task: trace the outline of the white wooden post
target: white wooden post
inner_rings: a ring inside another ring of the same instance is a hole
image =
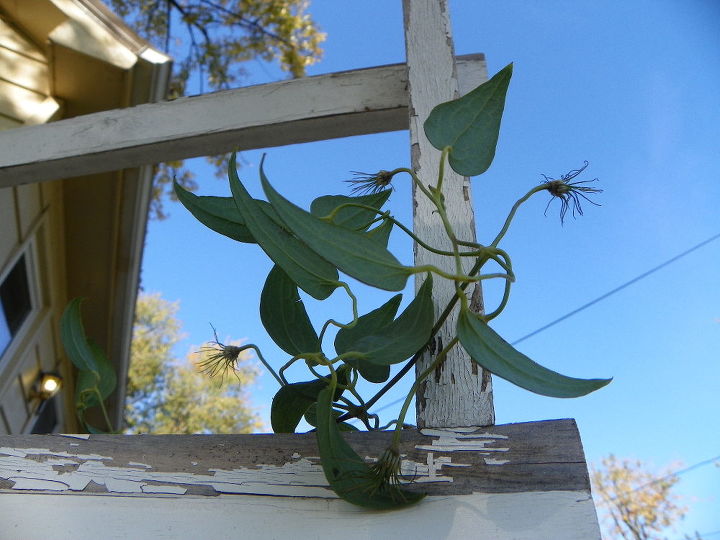
[[[404,0],[405,33],[409,94],[409,106],[412,168],[424,184],[435,183],[440,154],[425,137],[423,123],[435,105],[458,97],[458,86],[447,0]],[[455,346],[441,369],[420,387],[416,400],[417,419],[418,427],[450,427],[492,425],[495,420],[490,373],[473,363],[461,346]],[[456,174],[447,167],[443,190],[450,220],[458,239],[475,241],[475,225],[469,180]],[[414,190],[414,232],[432,246],[444,249],[450,248],[443,226],[432,205],[419,190]],[[417,374],[427,369],[435,354],[454,337],[457,318],[457,309],[434,339],[430,349],[416,365]],[[455,271],[452,258],[437,255],[415,245],[415,265],[431,264],[451,272]],[[434,287],[435,311],[438,316],[455,292],[453,284],[444,280],[436,280]],[[472,308],[479,312],[483,309],[480,283],[469,288]],[[421,283],[420,278],[416,284],[418,289]]]

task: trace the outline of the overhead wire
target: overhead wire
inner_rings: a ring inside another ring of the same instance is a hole
[[[660,270],[708,244],[720,238],[720,233],[718,233],[670,258],[613,289],[541,327],[510,343],[515,345],[540,333],[590,307]],[[406,399],[403,397],[376,409],[375,412],[379,412],[395,405]]]

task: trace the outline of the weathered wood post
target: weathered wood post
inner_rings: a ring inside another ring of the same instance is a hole
[[[404,0],[405,37],[407,58],[411,154],[412,168],[424,183],[434,182],[438,169],[440,154],[425,137],[423,123],[435,105],[459,97],[453,45],[448,10],[447,0]],[[451,427],[492,425],[495,420],[490,373],[478,367],[458,344],[451,352],[441,369],[422,384],[416,397],[417,427]],[[443,190],[450,220],[459,239],[475,241],[475,224],[469,179],[460,176],[447,167]],[[450,245],[439,217],[434,213],[432,203],[414,188],[414,231],[431,245],[450,250]],[[432,356],[454,337],[457,318],[457,310],[448,319],[433,341],[430,351],[417,363],[416,373],[424,371],[432,361]],[[434,254],[415,245],[415,265],[432,264],[450,272],[455,271],[452,258]],[[454,284],[446,280],[436,280],[434,287],[434,302],[437,317],[455,292]],[[483,309],[481,287],[478,283],[468,288],[473,309],[479,312]],[[421,284],[421,276],[416,284],[417,289]]]

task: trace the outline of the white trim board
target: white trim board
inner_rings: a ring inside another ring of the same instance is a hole
[[[8,130],[0,133],[0,187],[85,175],[170,160],[225,153],[230,151],[270,147],[356,135],[408,129],[406,64],[385,66],[284,81],[92,114],[42,125]],[[458,58],[458,75],[462,92],[472,89],[486,78],[484,55],[469,55]]]
[[[212,498],[141,497],[102,495],[52,495],[26,494],[0,495],[0,534],[4,540],[66,539],[81,540],[146,538],[184,540],[235,538],[254,539],[308,539],[379,540],[398,537],[423,539],[528,540],[600,540],[593,501],[588,492],[570,491],[489,494],[477,493],[458,496],[430,497],[417,506],[391,512],[369,512],[339,500],[224,495]]]

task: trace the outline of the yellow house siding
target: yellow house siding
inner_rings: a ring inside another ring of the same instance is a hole
[[[26,38],[11,25],[0,16],[0,47],[16,52],[35,60],[41,61],[45,62],[45,56],[39,48]]]

